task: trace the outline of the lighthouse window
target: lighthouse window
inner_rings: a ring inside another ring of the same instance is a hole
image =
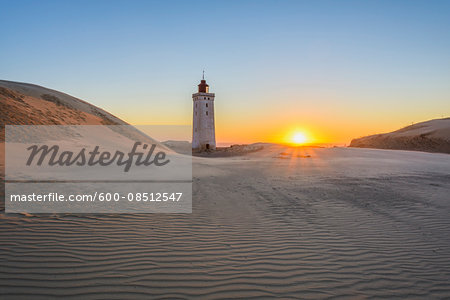
[[[206,111],[206,115],[208,115],[208,111]]]
[[[208,107],[208,103],[206,103],[206,107]]]

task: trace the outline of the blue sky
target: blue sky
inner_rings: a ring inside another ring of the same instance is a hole
[[[154,1],[1,1],[0,22],[1,40],[0,79],[33,83],[59,90],[91,102],[132,123],[146,124],[161,123],[189,124],[191,116],[191,96],[204,68],[212,92],[216,93],[216,104],[218,135],[227,140],[233,139],[231,132],[265,123],[276,131],[291,126],[307,127],[346,142],[351,135],[366,134],[394,129],[421,120],[450,115],[450,1]],[[262,138],[264,127],[258,126],[248,141]],[[332,121],[343,129],[336,133]],[[246,138],[236,135],[238,141]],[[361,132],[349,128],[359,127]]]

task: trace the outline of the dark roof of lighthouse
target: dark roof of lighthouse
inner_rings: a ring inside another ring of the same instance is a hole
[[[207,93],[208,91],[207,87],[209,87],[209,86],[206,82],[206,80],[201,80],[201,82],[198,86],[198,92],[200,92]]]

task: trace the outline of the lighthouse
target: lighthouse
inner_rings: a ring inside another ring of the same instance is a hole
[[[209,93],[209,86],[204,78],[204,71],[203,76],[198,88],[198,92],[192,95],[193,101],[193,124],[192,147],[193,151],[216,150],[215,132],[214,109],[214,103],[215,93]]]

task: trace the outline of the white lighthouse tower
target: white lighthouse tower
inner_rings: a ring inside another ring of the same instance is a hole
[[[214,101],[215,93],[209,93],[209,86],[204,78],[204,71],[203,73],[203,77],[200,84],[198,86],[198,92],[193,94],[193,128],[192,149],[196,151],[211,150],[216,149],[215,132],[214,109]]]

